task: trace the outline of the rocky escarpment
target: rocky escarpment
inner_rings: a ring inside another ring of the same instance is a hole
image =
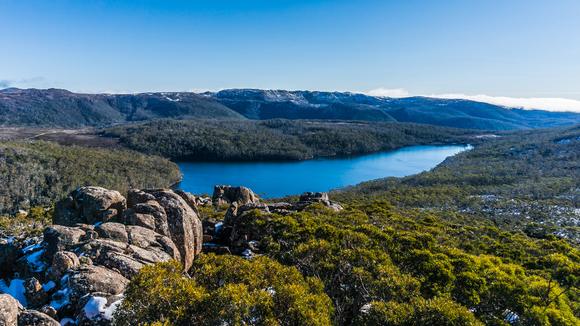
[[[121,304],[126,286],[143,266],[171,260],[181,261],[185,271],[189,270],[196,256],[202,251],[240,254],[249,258],[260,253],[260,235],[253,232],[250,221],[255,218],[268,218],[273,214],[289,214],[306,209],[315,203],[336,211],[343,209],[340,205],[329,200],[327,193],[304,193],[297,202],[263,203],[251,189],[243,187],[216,186],[212,199],[197,196],[178,190],[161,189],[131,190],[124,196],[117,191],[96,187],[80,187],[56,204],[52,225],[44,229],[42,236],[28,239],[17,246],[13,240],[0,243],[0,260],[3,265],[2,275],[9,281],[0,280],[0,292],[11,295],[0,295],[0,325],[106,325],[111,323],[116,308]],[[201,205],[215,208],[219,213],[227,206],[223,220],[205,220],[202,226],[197,210]]]
[[[112,314],[121,301],[124,290],[130,279],[145,265],[174,259],[182,262],[185,269],[189,269],[195,257],[202,250],[202,226],[196,212],[196,208],[186,193],[166,189],[130,190],[125,198],[119,192],[98,187],[80,187],[56,205],[52,226],[45,228],[41,241],[29,245],[21,250],[21,257],[15,257],[13,276],[10,282],[0,281],[0,292],[8,292],[18,300],[19,304],[14,310],[14,302],[4,296],[0,298],[7,305],[0,313],[6,325],[15,325],[13,316],[15,310],[18,325],[56,325],[69,323],[87,325],[108,323],[112,318]]]

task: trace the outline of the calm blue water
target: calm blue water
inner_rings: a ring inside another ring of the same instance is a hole
[[[412,146],[393,151],[353,157],[332,159],[319,159],[295,162],[222,162],[212,163],[190,162],[178,163],[183,175],[183,181],[177,186],[181,189],[196,194],[211,194],[215,184],[226,184],[236,186],[242,185],[250,188],[263,198],[281,197],[287,195],[298,194],[308,191],[326,191],[350,185],[354,185],[364,181],[392,176],[397,177],[407,176],[431,169],[440,163],[446,158],[470,148],[467,146]]]

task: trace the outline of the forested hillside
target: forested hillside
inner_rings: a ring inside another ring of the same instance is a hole
[[[361,94],[338,92],[295,91],[244,89],[230,89],[211,94],[217,101],[251,119],[271,119],[275,118],[296,119],[330,119],[353,120],[410,122],[452,127],[491,130],[509,130],[560,126],[580,123],[580,113],[552,112],[515,109],[485,103],[458,99],[443,99],[423,97],[392,98],[374,97]]]
[[[213,160],[220,161],[234,160],[243,161],[268,160],[301,160],[320,157],[354,155],[389,150],[411,145],[434,144],[467,143],[477,141],[474,137],[478,132],[424,125],[343,121],[279,120],[260,121],[186,121],[164,120],[131,125],[113,127],[105,130],[101,135],[118,138],[121,145],[140,152],[158,155],[176,160],[197,161]]]
[[[207,118],[218,119],[222,118],[237,119],[243,119],[242,116],[211,99],[192,93],[154,93],[132,94],[80,94],[58,89],[41,90],[37,89],[11,89],[0,90],[0,126],[27,126],[73,128],[92,126],[108,126],[114,124],[163,118]]]
[[[27,209],[34,206],[49,206],[75,188],[85,185],[98,185],[122,190],[126,190],[130,187],[167,187],[179,181],[181,177],[178,167],[173,163],[160,157],[149,156],[125,150],[92,149],[75,146],[62,146],[48,142],[37,141],[33,142],[0,142],[0,214],[11,213],[18,209]]]
[[[474,150],[461,153],[448,159],[432,171],[400,179],[393,178],[370,181],[336,193],[343,198],[364,196],[386,198],[400,206],[407,207],[433,208],[457,211],[491,219],[498,225],[525,231],[530,236],[544,237],[554,233],[580,244],[580,226],[579,222],[580,202],[580,126],[569,128],[519,132],[510,136],[500,137],[477,146]]]

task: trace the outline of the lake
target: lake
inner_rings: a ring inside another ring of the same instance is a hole
[[[464,146],[450,145],[452,146],[411,146],[392,151],[349,157],[286,162],[184,162],[178,163],[184,178],[176,187],[195,194],[212,194],[214,185],[221,184],[237,186],[243,185],[250,188],[263,198],[272,198],[301,193],[308,191],[326,191],[360,183],[366,181],[387,177],[401,177],[419,173],[433,168],[447,158],[470,148],[468,145]]]

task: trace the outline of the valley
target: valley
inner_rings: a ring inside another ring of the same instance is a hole
[[[48,125],[17,123],[0,129],[0,259],[0,292],[6,292],[27,306],[18,318],[49,318],[95,324],[168,321],[172,324],[211,323],[226,320],[284,320],[290,324],[349,325],[410,325],[434,321],[452,324],[576,324],[579,312],[580,228],[580,131],[574,114],[556,115],[539,123],[512,116],[518,124],[468,117],[469,123],[416,123],[420,114],[406,122],[379,119],[365,111],[364,120],[335,120],[343,115],[320,116],[320,101],[381,101],[385,100],[330,93],[255,93],[244,91],[234,106],[231,93],[199,95],[195,101],[218,101],[234,108],[238,115],[214,119],[202,114],[193,118],[186,115],[206,108],[175,107],[178,119],[154,110],[150,101],[194,101],[177,95],[146,94],[137,110],[124,111],[120,119],[98,121],[88,112],[83,123],[48,120]],[[272,102],[315,109],[303,119],[301,115],[269,115]],[[105,100],[101,97],[90,110],[102,109],[101,101],[129,104],[126,97]],[[252,117],[247,109],[249,101],[261,114]],[[61,102],[57,111],[78,110]],[[216,182],[234,185],[217,187],[208,195]],[[15,304],[0,294],[3,305]],[[248,310],[227,314],[229,308]],[[220,311],[210,317],[205,309]],[[278,306],[292,307],[292,314]],[[537,117],[549,113],[525,113]]]
[[[580,0],[400,1],[313,1],[125,1],[1,0],[0,5],[0,183],[0,326],[580,326],[580,77]]]

